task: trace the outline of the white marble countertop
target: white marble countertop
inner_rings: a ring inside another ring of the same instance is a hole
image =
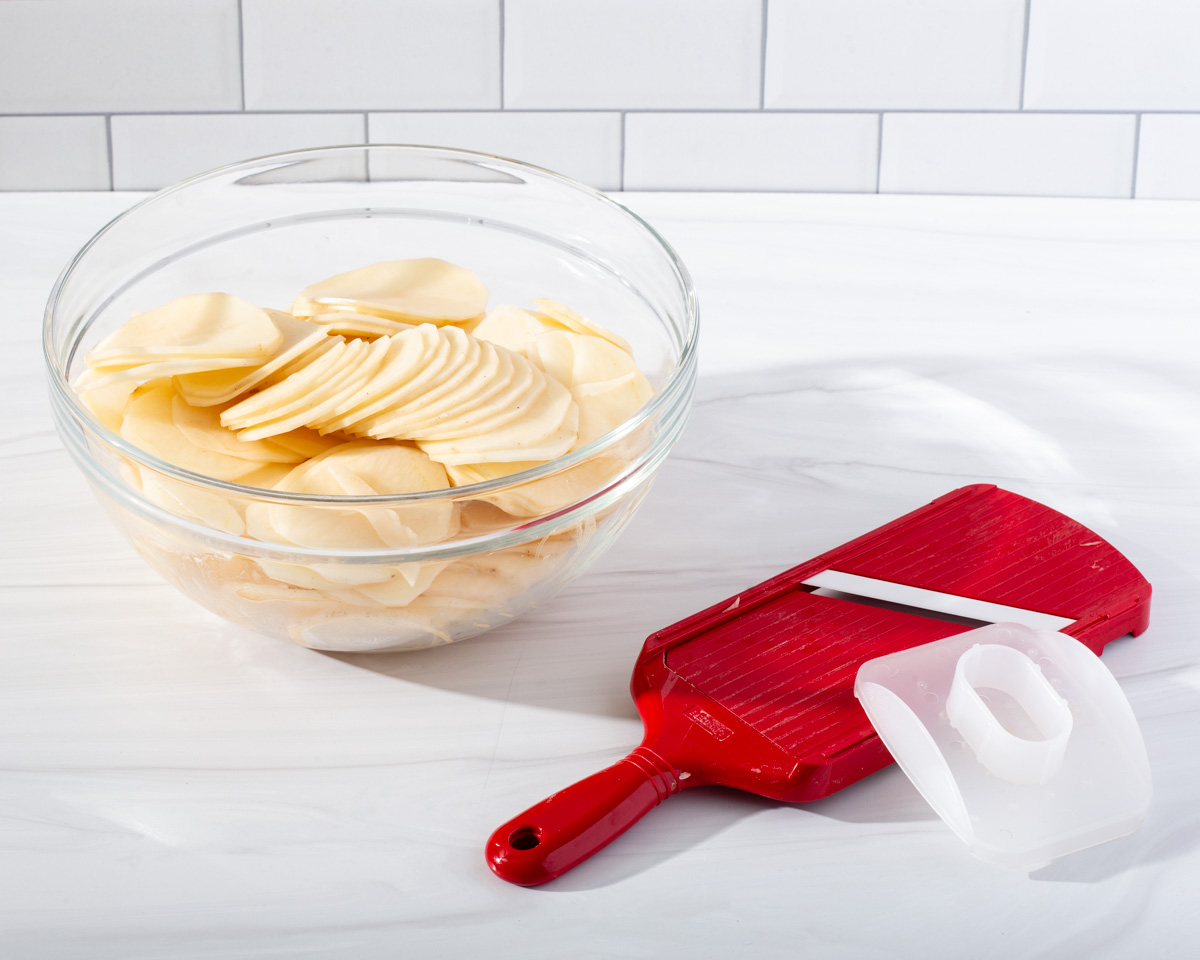
[[[325,655],[258,637],[216,620],[155,577],[103,516],[52,430],[41,372],[39,319],[50,284],[73,251],[134,194],[0,195],[0,256],[7,360],[0,386],[0,604],[0,955],[14,958],[635,957],[1045,958],[1194,957],[1200,925],[1200,387],[1200,204],[1142,201],[819,196],[629,195],[625,201],[655,223],[693,269],[704,326],[699,396],[689,428],[633,524],[603,561],[543,610],[478,640],[410,655]],[[1113,541],[1156,586],[1151,629],[1111,644],[1104,657],[1130,699],[1147,743],[1157,792],[1139,832],[1025,874],[974,860],[894,766],[818,803],[791,806],[703,787],[677,797],[565,879],[532,891],[503,884],[486,870],[481,847],[491,830],[530,803],[625,754],[641,733],[626,683],[645,634],[955,488],[990,481],[1062,510]]]

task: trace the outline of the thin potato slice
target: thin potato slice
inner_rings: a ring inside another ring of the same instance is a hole
[[[374,337],[399,333],[412,328],[413,324],[358,313],[351,311],[336,310],[331,312],[315,314],[305,321],[321,327],[332,333],[355,337]]]
[[[418,446],[434,460],[446,464],[506,461],[551,460],[568,452],[576,440],[578,425],[578,410],[569,391],[555,380],[546,377],[547,389],[540,399],[518,419],[498,429],[486,431],[474,436],[450,440],[417,441]]]
[[[441,362],[448,356],[448,344],[444,344],[437,335],[437,328],[429,324],[423,324],[413,330],[391,337],[391,346],[380,373],[356,395],[348,400],[345,411],[326,420],[319,428],[324,432],[335,430],[350,429],[352,425],[387,407],[396,391],[404,389],[419,369],[428,369],[435,361],[433,352],[442,349]]]
[[[369,344],[365,351],[360,351],[357,362],[347,365],[346,369],[325,383],[308,398],[308,402],[299,408],[283,415],[254,425],[239,432],[239,436],[248,440],[258,439],[290,431],[299,427],[319,424],[323,417],[337,411],[347,399],[357,393],[378,370],[388,352],[390,344],[383,339]],[[352,343],[365,344],[369,342],[359,340]]]
[[[435,328],[431,334],[435,341],[431,351],[423,354],[419,362],[419,369],[409,377],[398,382],[389,390],[378,395],[364,407],[357,410],[352,421],[344,427],[348,432],[373,436],[373,425],[380,419],[387,416],[389,410],[405,403],[411,398],[419,396],[432,385],[436,384],[452,358],[453,349],[450,340],[440,336]],[[325,424],[322,429],[333,428],[345,422],[347,418],[339,418]]]
[[[186,374],[253,367],[257,361],[231,358],[201,358],[193,359],[162,360],[114,370],[96,370],[102,374],[91,385],[91,389],[102,389],[124,382],[140,383]]]
[[[552,330],[563,329],[558,323],[548,322],[549,318],[539,317],[517,306],[509,304],[501,304],[491,309],[483,319],[473,326],[471,332],[473,336],[496,344],[518,353],[526,353],[530,343],[540,334]]]
[[[546,393],[550,379],[539,369],[518,354],[513,354],[513,374],[507,390],[473,409],[461,412],[458,417],[440,423],[437,440],[453,440],[466,437],[474,437],[500,428],[523,417]]]
[[[182,468],[217,479],[237,482],[262,467],[260,462],[218,453],[199,447],[184,435],[174,422],[172,404],[176,392],[170,383],[148,388],[139,388],[128,404],[121,427],[121,437],[145,452]]]
[[[313,392],[346,369],[347,354],[352,362],[360,350],[362,341],[343,341],[321,355],[312,363],[283,380],[239,402],[222,413],[222,423],[232,429],[241,429],[271,417],[285,414],[306,403]]]
[[[271,357],[283,341],[283,335],[270,316],[259,307],[226,293],[208,293],[185,296],[135,316],[99,343],[87,357],[89,365],[98,366],[107,361],[133,366],[150,360],[191,359],[206,357],[234,358],[262,362]]]
[[[442,539],[452,533],[456,523],[454,503],[444,502],[406,505],[401,507],[345,507],[312,505],[257,504],[246,512],[249,532],[261,539],[313,547],[351,549],[391,549],[409,547]],[[340,445],[294,468],[274,489],[278,490],[330,496],[346,496],[345,470],[374,494],[395,494],[446,488],[449,484],[444,469],[414,448],[403,444],[356,441]]]
[[[438,329],[438,334],[449,343],[450,355],[445,364],[425,389],[405,402],[389,404],[373,421],[375,430],[384,431],[379,434],[405,440],[412,436],[407,427],[407,422],[431,407],[440,408],[448,398],[452,404],[478,367],[483,344],[454,327]]]
[[[267,309],[268,313],[283,335],[283,341],[274,356],[266,363],[245,371],[236,369],[180,375],[177,379],[177,387],[187,402],[194,406],[208,406],[224,403],[247,392],[295,360],[306,355],[324,339],[328,339],[329,331],[281,312]]]
[[[406,429],[411,438],[436,436],[440,423],[481,404],[504,388],[512,370],[511,352],[484,341],[479,341],[480,346],[479,355],[470,376],[436,402],[425,405],[409,420]]]
[[[581,334],[595,336],[612,343],[628,354],[632,355],[632,348],[628,341],[553,299],[541,298],[532,300],[544,315],[568,329]]]
[[[258,441],[248,441],[241,439],[232,431],[222,426],[220,420],[220,411],[210,407],[192,407],[177,392],[172,399],[172,420],[185,437],[198,447],[218,453],[263,463],[296,464],[307,458],[283,447]]]
[[[488,296],[487,289],[472,271],[437,258],[420,258],[407,260],[382,262],[330,277],[304,289],[293,305],[292,313],[305,317],[327,311],[328,305],[339,305],[361,313],[402,321],[446,323],[468,320],[485,313]]]

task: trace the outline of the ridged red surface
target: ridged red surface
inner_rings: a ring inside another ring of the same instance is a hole
[[[703,639],[674,648],[666,656],[666,666],[729,711],[749,727],[799,761],[820,762],[873,735],[873,729],[852,694],[855,675],[863,661],[972,628],[891,611],[794,590],[705,635]]]

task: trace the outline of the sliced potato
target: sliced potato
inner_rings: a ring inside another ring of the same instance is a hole
[[[347,310],[338,310],[330,312],[316,314],[308,318],[307,322],[318,325],[332,333],[355,337],[373,337],[398,333],[411,328],[413,324],[362,314]]]
[[[553,299],[542,298],[531,300],[546,317],[577,333],[598,337],[615,345],[628,354],[632,354],[632,348],[628,341]]]
[[[304,289],[293,305],[292,311],[296,316],[309,317],[327,311],[328,305],[338,305],[360,313],[401,321],[448,323],[468,320],[485,313],[488,296],[487,289],[472,271],[437,258],[420,258],[407,260],[381,262],[327,278]]]
[[[231,369],[181,375],[177,377],[177,386],[186,401],[193,406],[206,406],[224,403],[247,392],[295,360],[306,355],[321,341],[327,339],[330,331],[296,319],[285,313],[268,309],[267,312],[283,335],[283,341],[273,357],[267,362],[247,370]]]
[[[237,434],[221,425],[220,411],[212,407],[193,407],[177,392],[172,399],[172,417],[175,425],[187,439],[200,448],[261,463],[272,463],[295,464],[303,461],[306,457],[281,446],[240,439]]]
[[[271,357],[283,341],[283,335],[270,316],[259,307],[226,293],[208,293],[185,296],[135,316],[99,343],[87,358],[89,365],[99,367],[105,364],[117,364],[121,367],[138,365],[152,360],[191,359],[206,357],[231,358],[262,362]]]
[[[349,430],[361,420],[385,408],[397,391],[404,390],[419,370],[428,369],[435,363],[444,363],[450,347],[438,337],[437,328],[430,324],[423,325],[390,338],[391,345],[380,372],[354,396],[348,399],[343,412],[324,421],[320,427],[323,432],[342,429]],[[441,360],[435,359],[435,351],[441,350]]]
[[[121,428],[121,436],[142,450],[161,459],[196,473],[223,480],[240,482],[241,478],[261,468],[260,462],[218,453],[196,445],[175,424],[172,410],[173,400],[176,394],[172,385],[167,383],[136,390],[126,409]]]

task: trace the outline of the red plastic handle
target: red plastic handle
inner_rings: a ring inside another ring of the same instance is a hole
[[[505,881],[524,886],[538,885],[561,876],[620,836],[645,814],[682,787],[678,770],[647,747],[640,747],[615,764],[549,796],[499,827],[490,837],[486,847],[486,859],[493,872]]]

